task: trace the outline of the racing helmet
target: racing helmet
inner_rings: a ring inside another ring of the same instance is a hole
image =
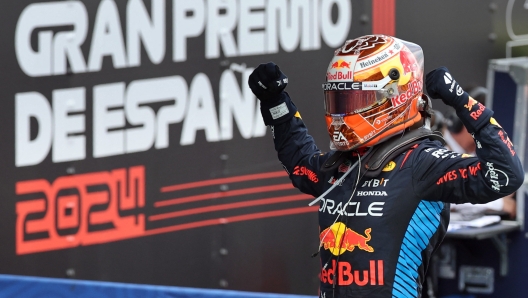
[[[422,119],[421,112],[426,104],[422,97],[423,81],[423,53],[420,46],[394,37],[383,35],[367,35],[351,40],[347,40],[343,46],[336,50],[327,70],[325,83],[323,83],[325,115],[327,128],[331,141],[331,149],[345,151],[369,147],[381,142],[394,135],[402,132]]]

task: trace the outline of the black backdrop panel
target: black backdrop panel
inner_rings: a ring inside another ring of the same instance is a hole
[[[327,151],[328,139],[324,126],[321,84],[334,49],[350,38],[371,33],[371,1],[324,1],[175,1],[156,0],[43,2],[22,0],[2,3],[0,11],[2,44],[0,48],[2,115],[0,119],[2,167],[0,273],[198,287],[309,294],[317,293],[319,262],[310,256],[318,248],[316,208],[306,206],[311,198],[294,190],[276,157],[270,135],[260,119],[257,102],[246,85],[248,75],[260,62],[275,61],[290,78],[288,89],[318,145]],[[457,12],[451,4],[431,2],[399,1],[396,10],[396,35],[423,46],[427,70],[446,64],[460,81],[484,83],[486,63],[492,53],[486,38],[492,21],[481,1],[456,2]],[[470,23],[471,35],[460,31],[461,25]],[[452,14],[447,23],[439,16]]]

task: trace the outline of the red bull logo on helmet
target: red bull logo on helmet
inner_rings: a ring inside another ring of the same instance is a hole
[[[321,245],[324,249],[329,250],[333,255],[337,256],[342,254],[346,251],[352,252],[357,248],[364,251],[370,252],[374,252],[374,248],[366,243],[371,240],[371,228],[367,228],[364,232],[365,236],[349,228],[342,222],[336,222],[331,226],[323,230],[320,235]]]
[[[341,59],[337,61],[336,61],[331,64],[331,68],[337,68],[335,69],[346,68],[351,69],[351,62],[349,62],[345,61]]]
[[[391,98],[391,100],[393,107],[396,107],[404,104],[409,100],[419,95],[422,91],[422,81],[418,80],[412,80],[407,84],[405,85],[406,91],[402,92],[398,95],[395,96]]]
[[[357,60],[357,56],[335,56],[330,63],[327,70],[327,82],[335,82],[333,81],[348,82],[346,81],[352,82],[354,74],[354,68]]]

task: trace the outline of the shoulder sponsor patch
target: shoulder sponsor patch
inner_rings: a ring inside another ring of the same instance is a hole
[[[390,162],[386,164],[384,168],[382,170],[383,172],[387,172],[391,171],[396,167],[396,163],[394,161],[390,161]]]

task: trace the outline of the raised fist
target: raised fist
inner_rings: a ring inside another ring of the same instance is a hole
[[[252,73],[249,77],[248,82],[250,88],[257,98],[262,101],[270,103],[279,99],[281,93],[287,85],[288,81],[287,77],[274,62],[269,62],[264,64],[260,64]]]
[[[433,98],[441,99],[445,104],[453,107],[457,109],[468,103],[468,95],[462,88],[449,72],[449,70],[445,67],[440,67],[428,73],[425,80],[427,93]]]

